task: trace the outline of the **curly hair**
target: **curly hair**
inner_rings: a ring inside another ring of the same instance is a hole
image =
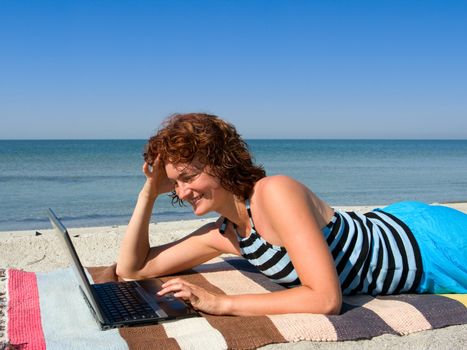
[[[233,125],[214,115],[199,113],[190,113],[188,114],[175,114],[168,117],[163,123],[155,135],[151,137],[145,147],[144,157],[147,164],[153,164],[158,155],[164,164],[168,163],[177,164],[188,164],[196,159],[209,168],[209,174],[219,179],[221,186],[240,198],[246,199],[250,197],[255,183],[266,175],[264,168],[260,165],[254,164],[246,142],[240,136]],[[174,191],[171,196],[173,205],[183,203]]]

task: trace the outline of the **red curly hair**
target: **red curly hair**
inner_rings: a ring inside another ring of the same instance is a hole
[[[233,125],[214,115],[199,113],[191,113],[187,114],[175,114],[168,117],[163,123],[155,135],[151,137],[145,147],[144,158],[148,164],[152,164],[158,155],[164,164],[168,163],[177,164],[188,164],[196,159],[209,168],[209,174],[219,179],[224,188],[240,198],[246,199],[250,197],[255,183],[260,179],[266,176],[265,170],[262,166],[254,164],[246,142],[240,136]],[[180,198],[173,191],[172,196],[172,202],[182,204]]]

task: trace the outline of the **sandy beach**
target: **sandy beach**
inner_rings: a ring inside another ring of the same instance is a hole
[[[50,271],[68,265],[67,257],[59,245],[59,242],[52,229],[37,231],[36,230],[0,232],[0,268],[14,268],[37,272]],[[322,342],[302,342],[290,344],[279,344],[266,346],[262,349],[349,349],[353,348],[366,349],[391,349],[395,348],[414,349],[458,349],[467,347],[467,325],[453,326],[442,329],[421,332],[405,336],[384,335],[368,340],[326,343]],[[127,226],[108,226],[101,227],[69,228],[79,254],[85,266],[99,266],[113,264],[116,259],[120,242]],[[214,219],[193,220],[172,222],[164,222],[150,225],[150,240],[153,245],[169,242],[184,236],[201,225]],[[344,210],[352,210],[364,212],[378,206],[361,206],[357,207],[335,207]],[[448,203],[442,204],[463,211],[467,213],[467,202],[461,203]],[[4,291],[5,287],[4,282],[0,287],[0,291]]]

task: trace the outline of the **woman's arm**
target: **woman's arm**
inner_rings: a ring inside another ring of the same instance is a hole
[[[301,286],[280,291],[256,294],[224,295],[210,293],[201,287],[192,284],[180,278],[174,278],[163,284],[163,289],[158,294],[163,295],[167,293],[174,293],[175,296],[189,301],[195,309],[214,315],[225,315],[252,316],[293,313],[339,314],[341,306],[341,299],[340,294],[330,292],[328,295],[313,291],[308,286]]]
[[[143,169],[147,179],[138,197],[137,203],[122,242],[117,263],[117,274],[126,279],[138,279],[170,274],[195,266],[220,254],[220,252],[216,247],[212,238],[217,226],[216,222],[205,225],[190,235],[178,241],[151,248],[149,242],[149,225],[153,207],[159,194],[168,192],[174,187],[169,181],[161,164],[157,158],[152,170],[145,162]]]
[[[342,303],[342,293],[334,261],[321,229],[323,225],[327,224],[333,213],[332,209],[315,195],[304,185],[289,177],[283,176],[274,176],[266,179],[259,194],[259,204],[273,231],[286,249],[290,258],[301,281],[301,287],[288,290],[290,298],[289,306],[290,310],[300,309],[304,312],[323,313],[339,313]]]
[[[164,290],[160,293],[175,292],[175,296],[190,300],[193,306],[205,312],[216,314],[245,315],[258,315],[288,313],[311,313],[334,314],[339,313],[342,302],[342,298],[340,286],[333,260],[323,236],[315,213],[322,212],[322,208],[315,208],[317,201],[313,194],[303,185],[287,177],[281,176],[274,176],[264,181],[255,196],[256,207],[261,208],[262,222],[268,222],[268,226],[286,249],[301,281],[302,285],[298,287],[281,291],[263,294],[225,295],[217,295],[210,293],[179,278],[171,280],[164,285]]]

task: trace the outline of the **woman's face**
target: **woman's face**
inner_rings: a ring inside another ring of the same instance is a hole
[[[174,164],[168,163],[164,166],[169,179],[174,185],[176,193],[180,199],[191,204],[195,215],[200,216],[212,211],[219,211],[229,192],[222,187],[218,179],[210,175],[206,171],[206,167],[196,160],[189,164]]]

